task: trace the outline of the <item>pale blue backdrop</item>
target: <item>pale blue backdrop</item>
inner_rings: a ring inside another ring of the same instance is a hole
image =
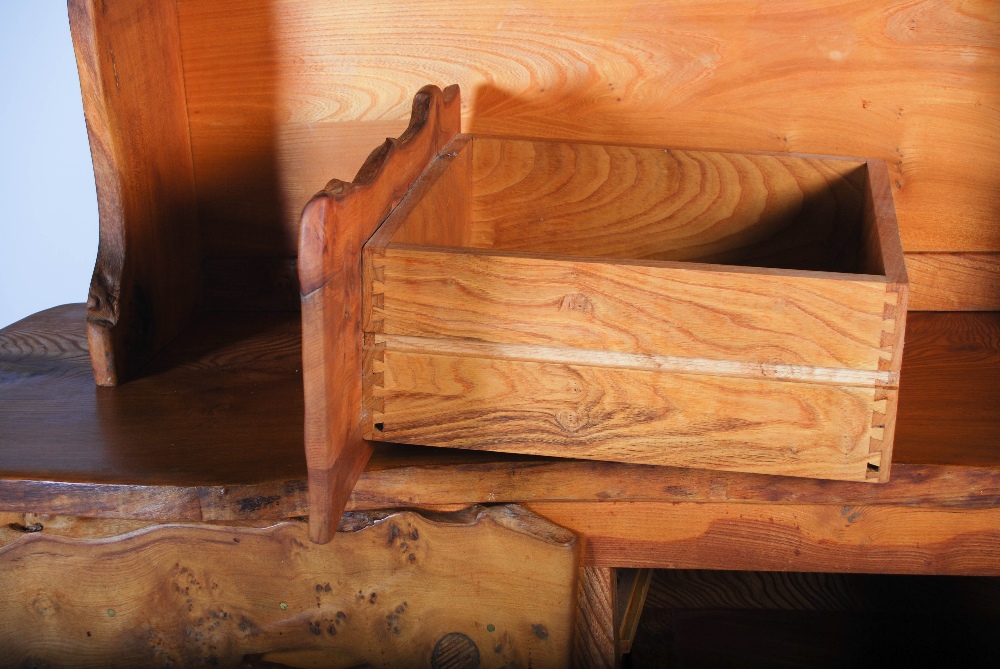
[[[98,242],[98,220],[95,187],[65,0],[0,0],[3,19],[0,23],[0,328],[52,305],[85,301]]]

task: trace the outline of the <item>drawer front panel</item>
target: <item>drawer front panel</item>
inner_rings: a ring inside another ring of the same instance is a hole
[[[895,400],[886,391],[867,387],[794,382],[444,354],[415,353],[382,348],[372,366],[372,438],[407,443],[545,455],[861,481],[878,477],[883,453],[879,452],[887,405]]]
[[[372,319],[385,334],[447,338],[734,361],[874,370],[888,369],[880,360],[890,358],[892,340],[887,337],[895,328],[896,287],[879,278],[852,278],[830,273],[797,273],[780,270],[732,270],[720,266],[686,267],[677,264],[586,261],[493,254],[437,248],[390,247],[377,260],[379,277],[371,289],[379,296]],[[882,382],[895,386],[898,379],[887,376]]]

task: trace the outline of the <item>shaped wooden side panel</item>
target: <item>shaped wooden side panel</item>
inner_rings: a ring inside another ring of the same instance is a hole
[[[435,86],[426,86],[415,95],[410,125],[398,139],[389,139],[369,156],[352,183],[333,180],[307,204],[303,211],[299,255],[299,273],[303,326],[303,374],[305,397],[305,444],[309,477],[310,539],[321,544],[329,541],[352,488],[370,456],[371,446],[364,440],[360,429],[364,411],[362,399],[362,299],[361,257],[363,245],[460,128],[460,92],[456,85],[442,91]]]
[[[99,385],[112,386],[129,378],[187,325],[198,303],[200,252],[193,169],[175,1],[167,0],[139,3],[69,0],[69,16],[96,179],[100,222],[99,250],[88,297],[88,337],[95,380]]]

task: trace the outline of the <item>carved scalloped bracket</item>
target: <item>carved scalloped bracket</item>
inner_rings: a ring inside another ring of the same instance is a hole
[[[378,349],[365,350],[362,327],[371,317],[371,305],[379,301],[378,295],[365,295],[362,278],[362,251],[365,243],[461,127],[459,87],[452,85],[443,91],[435,86],[426,86],[415,95],[409,126],[398,139],[388,139],[371,153],[351,183],[334,179],[303,208],[298,264],[303,324],[303,375],[305,398],[305,444],[309,482],[310,538],[317,543],[330,542],[352,489],[371,454],[370,436],[376,407],[363,404],[363,385],[380,377],[373,369],[380,364]]]

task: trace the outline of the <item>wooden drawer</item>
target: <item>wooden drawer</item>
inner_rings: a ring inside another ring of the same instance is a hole
[[[418,94],[407,133],[375,150],[353,183],[334,181],[304,209],[299,262],[302,295],[307,454],[312,453],[310,495],[316,480],[328,482],[319,499],[343,495],[339,468],[370,440],[869,482],[888,479],[905,321],[907,282],[886,167],[881,161],[800,155],[699,151],[458,135],[458,90],[428,87]]]
[[[885,166],[879,162],[799,156],[639,148],[459,135],[444,149],[364,248],[364,266],[367,438],[417,444],[861,481],[887,478],[905,314],[905,278]]]

